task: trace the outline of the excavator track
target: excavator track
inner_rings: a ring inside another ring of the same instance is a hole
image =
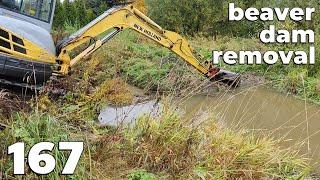
[[[31,61],[28,60],[15,58],[9,55],[3,54],[5,53],[0,53],[0,83],[2,84],[16,86],[24,87],[26,88],[40,90],[43,84],[43,83],[50,79],[52,75],[52,71],[51,66],[50,64],[43,63]]]
[[[27,89],[39,91],[43,90],[43,86],[39,85],[32,85],[25,83],[21,83],[5,80],[7,79],[1,79],[0,77],[0,84],[12,86],[25,88]]]

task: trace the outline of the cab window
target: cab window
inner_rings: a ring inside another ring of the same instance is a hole
[[[0,0],[0,5],[7,8],[15,11],[19,11],[20,9],[21,4],[21,0]]]
[[[26,15],[33,18],[48,22],[51,20],[51,16],[53,5],[53,0],[0,0],[0,7],[2,7],[6,9]]]

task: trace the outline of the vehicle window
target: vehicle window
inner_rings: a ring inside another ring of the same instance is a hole
[[[38,16],[40,19],[49,21],[51,17],[50,18],[51,13],[52,1],[50,0],[45,0],[41,1],[43,2],[40,8],[39,14]]]
[[[53,0],[0,0],[0,7],[3,7],[10,10],[26,15],[34,18],[37,19],[48,22],[50,21],[53,3]]]
[[[0,0],[0,5],[16,11],[20,11],[21,1],[22,0]]]
[[[0,29],[0,37],[4,38],[5,39],[7,40],[0,39],[0,46],[8,49],[11,49],[10,43],[8,42],[9,40],[9,34],[8,32],[3,30],[4,29]]]
[[[3,30],[3,29],[0,28],[0,36],[4,38],[9,40],[9,33],[8,32]]]

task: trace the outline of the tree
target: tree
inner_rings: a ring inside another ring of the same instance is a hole
[[[182,33],[193,35],[200,33],[208,35],[219,34],[223,35],[227,34],[231,34],[239,36],[247,36],[251,33],[248,32],[255,32],[263,28],[260,22],[246,22],[236,23],[228,21],[228,9],[229,3],[235,3],[239,7],[246,8],[252,6],[258,0],[192,0],[194,1],[186,0],[175,1],[173,0],[148,0],[147,2],[149,9],[149,16],[162,26],[167,29],[176,31]]]
[[[77,19],[76,21],[80,24],[78,25],[83,26],[87,24],[88,22],[87,18],[87,14],[85,2],[84,0],[75,0],[73,3],[74,8],[75,6],[76,12],[76,19]]]
[[[53,23],[53,27],[56,28],[62,28],[66,19],[64,18],[66,17],[65,12],[63,6],[60,1],[58,1],[56,2],[55,13]]]
[[[69,1],[71,0],[64,0],[63,3],[63,5],[65,13],[65,22],[67,22],[71,24],[75,24],[78,20],[76,16],[77,12],[75,11],[77,11],[74,5],[75,4]]]

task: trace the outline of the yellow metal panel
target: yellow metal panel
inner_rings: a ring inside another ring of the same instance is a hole
[[[0,27],[0,28],[9,33],[9,40],[8,40],[4,38],[0,37],[0,39],[4,40],[10,43],[11,49],[8,49],[0,46],[0,50],[7,52],[11,54],[11,56],[23,59],[31,60],[39,62],[48,63],[54,64],[56,60],[56,56],[52,55],[47,51],[33,43],[26,39],[20,36],[9,31],[5,28],[4,27]],[[12,41],[12,35],[13,35],[23,40],[24,44],[24,46],[23,46]],[[21,53],[13,50],[13,45],[26,49],[26,54]]]

